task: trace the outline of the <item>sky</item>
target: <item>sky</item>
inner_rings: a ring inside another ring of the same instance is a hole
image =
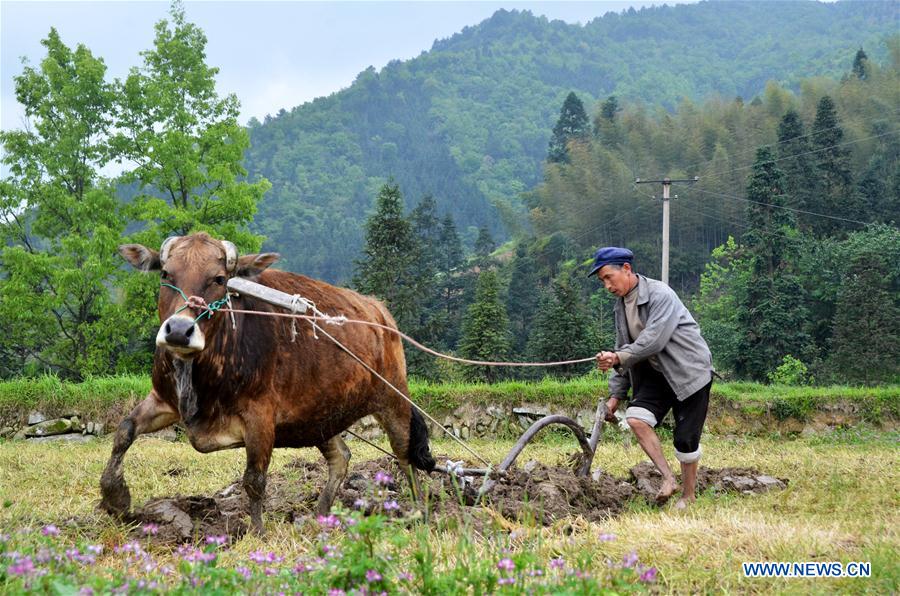
[[[311,2],[185,1],[186,19],[198,25],[207,35],[207,64],[220,68],[216,86],[221,94],[235,93],[242,104],[241,123],[290,108],[349,86],[360,72],[373,65],[378,70],[394,59],[406,60],[430,49],[435,40],[446,38],[468,26],[478,24],[499,9],[519,9],[572,23],[585,23],[608,12],[661,3],[652,1],[560,2],[435,2]],[[21,56],[36,66],[45,54],[40,42],[54,26],[65,44],[74,49],[81,42],[108,64],[108,77],[124,78],[130,68],[141,64],[140,52],[152,47],[154,24],[168,15],[168,1],[49,2],[0,0],[0,127],[5,130],[24,127],[24,111],[15,100],[14,77],[22,71]]]

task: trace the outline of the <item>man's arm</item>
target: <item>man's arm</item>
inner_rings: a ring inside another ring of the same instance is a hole
[[[619,348],[616,352],[620,364],[627,368],[662,351],[671,338],[678,324],[677,316],[679,300],[672,290],[657,296],[649,304],[649,312],[645,327],[636,340]]]

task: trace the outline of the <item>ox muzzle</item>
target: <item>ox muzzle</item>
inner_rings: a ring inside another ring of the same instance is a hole
[[[198,353],[205,348],[205,337],[195,319],[179,314],[175,314],[164,321],[160,327],[156,339],[156,345],[180,356],[188,356]]]

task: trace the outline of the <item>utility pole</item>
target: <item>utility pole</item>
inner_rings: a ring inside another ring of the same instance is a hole
[[[635,184],[653,183],[661,183],[663,190],[663,218],[662,241],[662,260],[661,277],[664,284],[669,285],[669,239],[670,217],[670,188],[673,183],[693,183],[698,181],[699,177],[696,176],[691,179],[675,179],[665,178],[658,180],[642,180],[638,178],[635,179]],[[676,194],[674,198],[678,198]]]

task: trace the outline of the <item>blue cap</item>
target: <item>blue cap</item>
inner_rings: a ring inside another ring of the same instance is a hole
[[[604,247],[597,250],[594,256],[594,261],[593,266],[588,276],[592,276],[605,265],[632,263],[634,255],[632,251],[626,248],[612,247]]]

